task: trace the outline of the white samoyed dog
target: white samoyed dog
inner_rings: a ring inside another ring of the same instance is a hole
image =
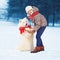
[[[18,25],[20,33],[20,40],[18,48],[18,50],[23,51],[32,51],[33,49],[33,41],[34,33],[33,29],[30,25],[27,18],[26,17],[20,20]],[[30,31],[32,32],[27,32]]]

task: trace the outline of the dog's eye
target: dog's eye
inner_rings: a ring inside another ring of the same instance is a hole
[[[24,21],[23,23],[25,23]]]

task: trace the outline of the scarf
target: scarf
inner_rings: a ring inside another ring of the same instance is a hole
[[[25,27],[19,27],[20,33],[20,34],[24,33],[26,27],[27,28],[31,28],[31,26],[27,26]]]
[[[31,20],[33,20],[34,16],[40,13],[37,11],[36,11],[31,15],[27,17]]]

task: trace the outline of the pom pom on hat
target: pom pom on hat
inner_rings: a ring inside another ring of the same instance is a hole
[[[32,6],[26,6],[25,10],[26,12],[27,14],[29,10],[33,9]]]

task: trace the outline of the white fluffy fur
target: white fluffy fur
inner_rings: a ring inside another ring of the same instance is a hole
[[[24,33],[20,34],[20,40],[18,48],[18,50],[23,51],[31,51],[33,48],[33,33],[28,33],[26,30]],[[26,22],[28,26],[29,24],[29,23],[27,19],[28,18],[24,18],[24,20],[23,18],[19,24],[19,27],[24,26],[25,26]],[[23,22],[24,22],[24,23],[23,24]],[[28,29],[28,28],[27,27],[27,29]]]

